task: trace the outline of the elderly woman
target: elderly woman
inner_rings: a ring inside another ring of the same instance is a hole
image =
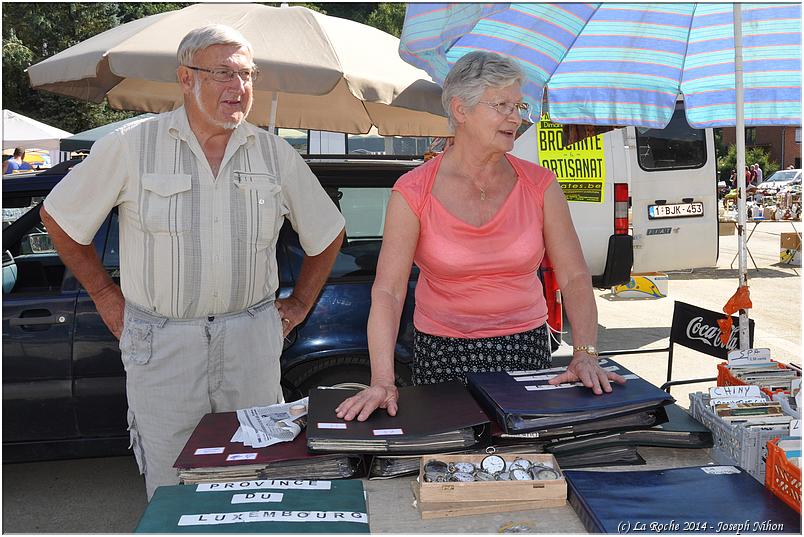
[[[393,188],[387,211],[384,240],[379,258],[368,324],[368,339],[372,372],[370,387],[344,401],[335,411],[339,418],[365,420],[378,407],[396,415],[398,394],[394,381],[394,349],[412,261],[421,269],[416,291],[413,384],[428,384],[462,379],[467,371],[527,370],[549,367],[551,360],[545,296],[537,272],[546,252],[555,268],[572,329],[575,352],[566,372],[553,379],[552,384],[579,381],[598,394],[611,391],[611,381],[626,382],[623,378],[598,366],[596,345],[597,313],[589,274],[562,190],[551,171],[510,155],[526,104],[522,103],[522,71],[514,62],[494,53],[472,52],[458,60],[444,82],[442,100],[454,132],[454,142],[444,153],[401,177]]]

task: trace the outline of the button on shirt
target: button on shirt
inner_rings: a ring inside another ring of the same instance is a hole
[[[89,157],[70,172],[45,199],[45,209],[74,241],[88,245],[113,207],[119,206],[121,285],[124,297],[138,306],[172,318],[190,318],[240,311],[274,294],[279,286],[275,248],[284,217],[290,221],[307,256],[318,255],[336,238],[345,225],[343,217],[299,154],[284,140],[244,121],[233,131],[221,163],[219,175],[214,177],[202,150],[189,125],[184,108],[127,125],[95,143]]]

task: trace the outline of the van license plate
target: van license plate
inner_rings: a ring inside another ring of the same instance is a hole
[[[648,205],[648,213],[649,219],[673,218],[686,217],[696,217],[703,216],[704,212],[704,207],[703,202],[694,202],[692,203],[675,204],[653,205]]]

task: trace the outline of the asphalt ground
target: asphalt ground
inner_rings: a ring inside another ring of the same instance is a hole
[[[2,532],[7,533],[128,533],[133,531],[146,505],[144,482],[132,456],[2,465]],[[730,264],[737,250],[737,235],[720,236],[718,267],[669,274],[668,297],[656,299],[622,299],[602,289],[595,292],[600,321],[599,346],[602,350],[660,348],[668,345],[674,301],[678,300],[719,312],[736,289],[738,282],[737,261],[731,269]],[[801,364],[801,267],[779,263],[780,234],[802,228],[801,223],[779,222],[762,222],[747,245],[760,270],[755,270],[749,258],[749,284],[753,306],[749,313],[756,323],[754,347],[770,347],[773,359]],[[516,514],[421,521],[402,508],[410,502],[409,479],[368,482],[369,499],[378,498],[371,510],[372,530],[379,532],[402,533],[442,533],[495,532],[504,521],[517,519]],[[674,360],[674,378],[697,378],[716,376],[716,359],[676,345]],[[665,381],[667,352],[616,357],[618,362],[657,385]],[[674,386],[672,393],[682,407],[689,407],[688,393],[705,389],[707,385]],[[399,506],[381,507],[385,502],[402,502]],[[573,525],[563,531],[582,531]]]

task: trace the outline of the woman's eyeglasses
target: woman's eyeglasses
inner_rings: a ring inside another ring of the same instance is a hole
[[[511,102],[496,102],[480,101],[478,102],[488,106],[504,116],[508,116],[516,109],[521,117],[527,117],[530,106],[526,103],[522,102],[509,103]]]

